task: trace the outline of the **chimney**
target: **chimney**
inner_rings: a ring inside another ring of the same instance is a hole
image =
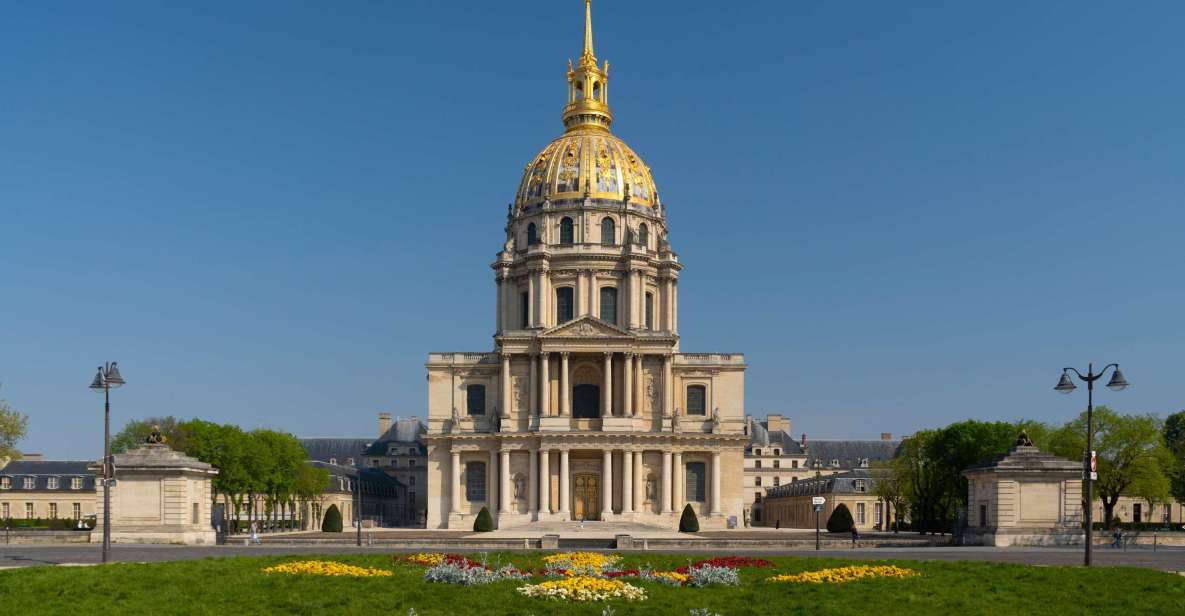
[[[391,414],[387,412],[382,412],[378,414],[378,420],[379,438],[381,438],[389,431],[391,422]]]
[[[784,431],[789,432],[791,428],[789,420],[780,414],[767,414],[766,425],[769,432],[775,432]]]
[[[803,432],[801,438],[801,447],[806,447],[807,443],[807,436],[805,432]]]
[[[893,440],[892,438],[892,434],[890,433],[884,432],[886,433],[881,433],[881,440],[884,441],[889,441]]]

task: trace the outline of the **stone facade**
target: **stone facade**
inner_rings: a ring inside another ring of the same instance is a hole
[[[963,471],[968,483],[965,543],[995,546],[1042,545],[1063,545],[1080,544],[1084,539],[1082,501],[1082,471],[1081,464],[1043,453],[1031,445],[1018,444],[1009,453]]]
[[[886,507],[873,493],[876,478],[867,470],[854,470],[825,476],[814,477],[782,486],[768,489],[764,504],[765,519],[763,526],[786,528],[813,529],[816,524],[816,516],[812,502],[812,497],[821,496],[827,499],[818,518],[820,527],[825,529],[827,520],[840,504],[844,504],[851,513],[858,531],[882,530],[886,528],[884,521]]]
[[[0,465],[0,526],[4,519],[40,518],[45,519],[91,519],[95,514],[95,487],[94,474],[88,469],[89,461],[27,460],[17,460]]]
[[[111,488],[111,540],[116,543],[150,543],[215,544],[215,531],[211,523],[211,481],[218,471],[208,464],[186,456],[162,444],[148,444],[139,448],[113,456],[117,480]],[[101,488],[96,503],[97,521],[91,542],[101,541],[103,520],[103,502]],[[91,471],[101,470],[96,465]]]
[[[644,161],[608,130],[612,120],[605,87],[607,77],[592,54],[590,31],[579,65],[568,72],[569,98],[563,114],[566,132],[527,164],[515,201],[508,209],[505,242],[495,261],[495,353],[430,353],[426,366],[428,379],[428,480],[427,527],[469,528],[481,507],[488,507],[501,528],[543,520],[635,520],[673,528],[684,502],[699,510],[704,528],[724,528],[743,516],[743,450],[747,439],[744,428],[744,357],[736,353],[680,353],[678,329],[678,278],[683,266],[668,241],[666,211]]]

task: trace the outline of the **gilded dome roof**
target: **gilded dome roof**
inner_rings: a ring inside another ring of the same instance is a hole
[[[619,138],[604,129],[587,129],[569,132],[551,142],[525,167],[516,198],[516,210],[520,211],[548,200],[583,198],[587,192],[588,197],[621,201],[625,198],[627,187],[631,204],[654,207],[658,202],[657,191],[649,168],[637,154]]]

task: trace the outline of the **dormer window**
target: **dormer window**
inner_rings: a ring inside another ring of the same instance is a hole
[[[839,465],[839,460],[837,459],[832,459],[831,462],[831,466],[834,467],[838,467]]]
[[[866,492],[866,485],[864,480],[855,480],[855,490],[858,492]]]
[[[400,451],[398,446],[394,445],[388,445],[388,451],[387,455],[392,456],[399,455]]]
[[[47,481],[47,488],[53,490],[59,489],[59,477],[49,477]]]
[[[0,477],[0,489],[7,490],[12,488],[12,482],[11,477]]]
[[[83,481],[81,477],[72,477],[70,487],[71,489],[76,490],[82,489]]]
[[[353,459],[352,457],[347,459],[346,464],[348,466],[354,466],[355,464],[354,457]]]
[[[35,485],[35,478],[31,477],[23,477],[23,489],[29,490],[34,489]]]
[[[330,458],[329,460],[329,464],[333,465],[337,465],[337,459],[335,458]]]

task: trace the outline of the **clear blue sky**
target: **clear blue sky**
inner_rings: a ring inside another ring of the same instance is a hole
[[[1133,388],[1098,399],[1126,412],[1172,412],[1185,406],[1185,250],[1185,87],[1182,2],[827,3],[805,2],[637,2],[595,1],[596,52],[611,63],[615,130],[649,162],[669,210],[673,243],[686,265],[679,299],[684,350],[747,353],[747,413],[781,412],[814,437],[877,437],[968,418],[1066,420],[1085,405],[1085,393],[1061,397],[1051,390],[1063,365],[1121,361]],[[119,360],[129,384],[114,395],[114,423],[157,413],[281,428],[305,436],[371,435],[377,411],[424,414],[426,352],[491,349],[494,318],[492,262],[522,166],[559,131],[566,59],[580,53],[582,4],[578,1],[401,2],[18,3],[0,13],[0,396],[32,418],[23,449],[60,457],[94,457],[101,449],[101,399],[86,388],[102,360]]]

